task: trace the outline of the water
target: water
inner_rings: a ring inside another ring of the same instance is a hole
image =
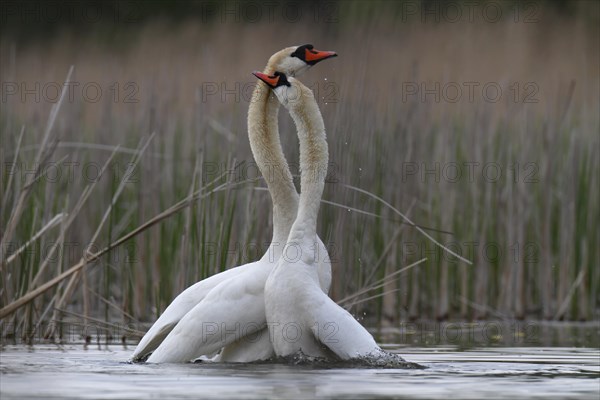
[[[161,398],[177,399],[192,398],[226,399],[313,398],[462,398],[466,399],[527,398],[554,399],[559,398],[598,399],[600,395],[600,350],[591,348],[543,347],[524,347],[480,348],[458,351],[455,347],[401,348],[387,346],[389,351],[400,351],[407,360],[422,364],[427,369],[383,369],[351,368],[341,365],[315,367],[269,363],[249,365],[223,364],[190,364],[168,365],[133,364],[126,362],[133,349],[119,345],[84,348],[81,344],[64,346],[38,345],[31,347],[20,345],[5,345],[0,355],[0,396],[3,400],[17,398],[83,398],[106,399]]]

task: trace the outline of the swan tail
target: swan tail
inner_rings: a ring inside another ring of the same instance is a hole
[[[176,326],[177,322],[173,322],[164,325],[157,329],[156,332],[150,331],[144,336],[136,348],[132,357],[132,361],[142,361],[146,358],[157,348],[173,329]],[[155,327],[156,325],[152,326]]]
[[[314,319],[311,329],[315,337],[325,346],[343,360],[365,357],[381,351],[380,347],[376,343],[372,335],[348,312],[339,306],[327,296],[323,295],[320,302],[313,310]]]

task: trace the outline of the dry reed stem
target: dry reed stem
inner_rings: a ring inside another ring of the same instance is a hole
[[[338,304],[343,304],[355,299],[360,296],[371,291],[382,287],[386,285],[391,278],[396,276],[402,273],[427,261],[427,257],[417,261],[390,274],[368,286],[360,289],[354,293],[338,301]],[[348,307],[350,308],[355,304],[353,303]]]
[[[561,304],[553,318],[554,320],[558,320],[565,314],[574,294],[577,289],[581,284],[585,275],[585,270],[581,269],[577,276],[577,277],[571,286],[567,294],[561,303]]]
[[[0,212],[3,213],[6,208],[8,199],[8,195],[12,187],[13,177],[15,173],[15,169],[17,166],[17,160],[20,153],[22,140],[24,135],[25,128],[24,124],[21,129],[14,154],[13,160],[10,172],[9,177],[5,190],[2,201],[2,206]],[[0,220],[4,220],[1,217]]]
[[[94,295],[101,301],[107,305],[111,307],[128,318],[137,323],[139,323],[139,321],[133,316],[117,305],[113,302],[110,301],[103,296],[92,289],[91,288],[87,288],[86,290]]]

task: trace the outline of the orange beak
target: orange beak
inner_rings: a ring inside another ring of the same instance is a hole
[[[332,51],[321,51],[313,49],[314,50],[305,49],[305,58],[306,62],[313,65],[323,60],[337,56],[337,53],[336,53]]]
[[[255,70],[252,74],[264,82],[272,88],[275,88],[280,78],[279,76],[270,76],[266,74],[256,71]]]

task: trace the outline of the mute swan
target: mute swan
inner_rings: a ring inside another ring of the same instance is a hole
[[[384,354],[371,335],[345,310],[339,306],[324,293],[319,285],[318,261],[314,256],[314,246],[318,237],[316,233],[317,219],[328,162],[328,148],[323,120],[312,91],[295,79],[278,72],[271,76],[258,72],[254,74],[271,87],[279,100],[290,113],[296,125],[300,143],[301,190],[298,214],[291,228],[284,253],[267,279],[264,290],[265,308],[272,342],[276,356],[289,356],[300,351],[307,356],[326,357],[332,352],[342,360],[368,356],[375,356]]]
[[[280,143],[277,119],[280,103],[270,92],[269,88],[259,81],[253,94],[248,113],[248,132],[254,158],[266,181],[273,203],[273,232],[272,243],[263,257],[259,260],[221,273],[197,283],[178,296],[159,319],[139,344],[134,354],[134,359],[139,359],[155,349],[147,362],[185,362],[204,355],[211,355],[225,346],[221,354],[215,358],[216,361],[245,362],[269,358],[273,353],[266,326],[263,291],[266,278],[281,254],[298,207],[298,196]],[[264,71],[268,74],[281,69],[292,75],[299,75],[318,62],[336,56],[334,52],[315,50],[311,44],[283,49],[271,56]],[[319,239],[318,243],[320,287],[327,293],[331,282],[331,266],[327,250]]]

